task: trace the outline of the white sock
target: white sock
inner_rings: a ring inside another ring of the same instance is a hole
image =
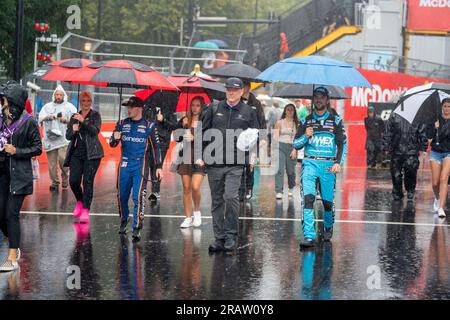
[[[201,215],[201,212],[199,211],[194,211],[194,216],[199,215]]]

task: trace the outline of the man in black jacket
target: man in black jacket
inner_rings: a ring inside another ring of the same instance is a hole
[[[264,111],[261,102],[256,98],[254,94],[250,92],[250,82],[247,81],[243,81],[243,93],[242,100],[254,110],[257,116],[258,123],[259,129],[266,129],[267,127]],[[241,184],[239,192],[239,198],[242,202],[244,198],[248,200],[252,198],[253,193],[254,179],[254,170],[253,166],[250,166],[247,160],[242,177]],[[265,137],[261,137],[261,142],[265,141]]]
[[[196,133],[196,137],[202,134],[203,140],[208,142],[203,144],[202,153],[203,159],[199,158],[194,145],[194,153],[197,165],[206,165],[212,200],[212,213],[215,242],[209,246],[209,252],[234,251],[237,247],[239,215],[239,190],[242,173],[245,163],[245,152],[238,150],[238,137],[242,134],[242,130],[246,130],[250,128],[258,129],[259,125],[255,111],[241,100],[243,92],[243,82],[237,78],[230,78],[226,81],[227,99],[217,104],[213,103],[203,111],[201,119],[203,133]],[[254,152],[250,157],[250,165],[254,160]]]
[[[390,154],[391,158],[391,174],[393,186],[393,198],[397,201],[403,199],[403,174],[405,175],[404,179],[404,183],[407,194],[408,201],[414,201],[417,178],[417,171],[419,167],[419,156],[420,152],[426,151],[428,146],[428,142],[424,125],[412,125],[406,120],[397,114],[392,113],[386,125],[383,141],[383,147],[386,153]]]
[[[2,109],[0,123],[0,228],[5,237],[9,239],[9,249],[8,256],[4,263],[0,265],[0,271],[7,272],[17,270],[20,257],[20,226],[19,215],[25,196],[33,193],[33,179],[31,158],[42,154],[42,147],[38,124],[25,110],[25,105],[28,95],[25,88],[14,82],[10,82],[0,88],[0,102]]]
[[[373,168],[376,166],[377,159],[380,152],[382,148],[382,139],[384,128],[384,123],[382,119],[376,116],[375,111],[373,107],[369,106],[368,109],[368,116],[364,120],[366,132],[367,166]]]
[[[170,111],[168,107],[163,108],[159,106],[153,105],[144,105],[144,118],[148,121],[156,121],[159,136],[161,157],[163,163],[169,148],[171,136],[172,131],[176,129],[177,121],[175,114]],[[155,202],[160,199],[160,189],[161,179],[157,178],[156,172],[157,168],[152,166],[150,167],[151,171],[152,191],[149,197],[150,200]]]

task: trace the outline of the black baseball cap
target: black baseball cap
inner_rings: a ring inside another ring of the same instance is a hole
[[[368,112],[374,112],[375,110],[376,109],[372,106],[369,106],[368,108]]]
[[[144,103],[143,100],[138,97],[134,96],[132,96],[126,101],[122,103],[122,106],[137,107],[144,107]]]
[[[226,88],[231,88],[242,89],[243,87],[243,83],[241,79],[234,77],[227,79],[225,85]]]
[[[329,97],[329,93],[328,89],[322,86],[318,86],[320,87],[315,88],[313,92],[313,94],[318,93],[319,93],[325,96]]]

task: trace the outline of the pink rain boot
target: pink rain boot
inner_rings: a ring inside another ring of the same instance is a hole
[[[76,204],[75,208],[74,209],[73,214],[74,218],[79,218],[82,212],[83,206],[82,202],[80,201],[79,200]]]
[[[80,223],[89,223],[89,209],[83,208],[82,207],[80,219]]]

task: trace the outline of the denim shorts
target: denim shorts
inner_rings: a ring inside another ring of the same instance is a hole
[[[430,161],[435,161],[440,164],[442,164],[443,159],[448,158],[450,158],[450,152],[441,152],[431,151],[430,156]]]

